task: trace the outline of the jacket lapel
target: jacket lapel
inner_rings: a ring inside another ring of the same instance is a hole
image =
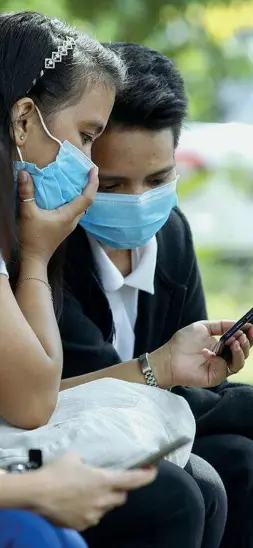
[[[103,335],[105,341],[112,342],[114,329],[112,313],[107,299],[103,289],[98,270],[95,264],[87,236],[82,227],[78,226],[68,239],[67,256],[65,271],[65,280],[74,295],[81,304],[84,314],[99,328]]]
[[[178,283],[170,277],[170,270],[168,267],[167,246],[164,246],[164,240],[162,231],[157,235],[158,245],[157,264],[155,274],[155,282],[154,280],[155,291],[154,296],[140,290],[138,304],[138,314],[135,329],[135,346],[134,355],[136,357],[145,352],[151,352],[168,341],[180,326],[181,317],[187,291],[187,287]],[[173,261],[173,255],[170,260]]]

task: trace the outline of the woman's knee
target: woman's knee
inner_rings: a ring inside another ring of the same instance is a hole
[[[46,548],[50,545],[50,548],[85,548],[84,542],[77,533],[55,527],[42,517],[23,510],[0,510],[0,547],[4,548],[8,546],[15,548],[26,546],[26,548]]]

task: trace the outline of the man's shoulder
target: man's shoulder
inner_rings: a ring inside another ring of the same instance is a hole
[[[184,247],[188,238],[192,239],[190,226],[185,216],[181,210],[177,207],[172,210],[169,218],[165,224],[159,232],[159,237],[169,243],[176,248],[183,245]]]
[[[174,208],[168,220],[159,232],[157,236],[158,241],[158,245],[161,251],[167,255],[175,255],[182,258],[186,255],[191,254],[193,249],[192,235],[190,227],[188,222],[185,216],[179,208]]]
[[[191,269],[193,261],[195,260],[195,254],[190,226],[185,216],[179,208],[174,208],[168,220],[157,235],[158,247],[158,264],[169,277],[180,283],[185,283]]]

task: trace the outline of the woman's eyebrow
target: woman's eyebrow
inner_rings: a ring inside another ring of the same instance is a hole
[[[105,129],[105,125],[102,121],[98,120],[86,120],[84,124],[83,122],[83,126],[86,130],[89,129],[90,129],[95,132],[96,135],[100,135],[103,131]]]

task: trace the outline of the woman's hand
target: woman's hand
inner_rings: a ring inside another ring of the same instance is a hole
[[[235,336],[228,341],[232,356],[232,362],[228,365],[225,360],[217,356],[215,352],[217,345],[217,340],[214,336],[220,336],[233,326],[235,322],[229,321],[216,321],[212,322],[205,321],[201,322],[197,322],[177,332],[168,343],[150,355],[153,366],[159,385],[164,388],[179,385],[193,387],[212,387],[217,385],[225,379],[232,373],[236,373],[243,368],[245,361],[249,354],[250,345],[253,345],[253,326],[247,326],[247,336],[242,331],[238,331]]]
[[[18,178],[18,187],[20,202],[19,240],[20,242],[21,256],[30,257],[44,261],[47,264],[52,255],[59,246],[76,227],[80,219],[87,209],[92,203],[95,197],[98,187],[98,175],[96,167],[91,169],[89,177],[89,182],[81,195],[77,197],[71,202],[66,204],[55,210],[43,210],[38,207],[34,199],[34,186],[31,176],[25,171],[20,172]],[[24,201],[31,199],[31,201]]]
[[[94,468],[84,464],[79,456],[75,454],[68,454],[46,465],[37,472],[28,472],[37,488],[33,492],[34,505],[29,505],[30,508],[58,525],[69,527],[82,531],[90,527],[97,525],[105,513],[112,509],[125,503],[128,491],[147,485],[156,478],[156,468],[150,468],[145,470],[115,471]]]

